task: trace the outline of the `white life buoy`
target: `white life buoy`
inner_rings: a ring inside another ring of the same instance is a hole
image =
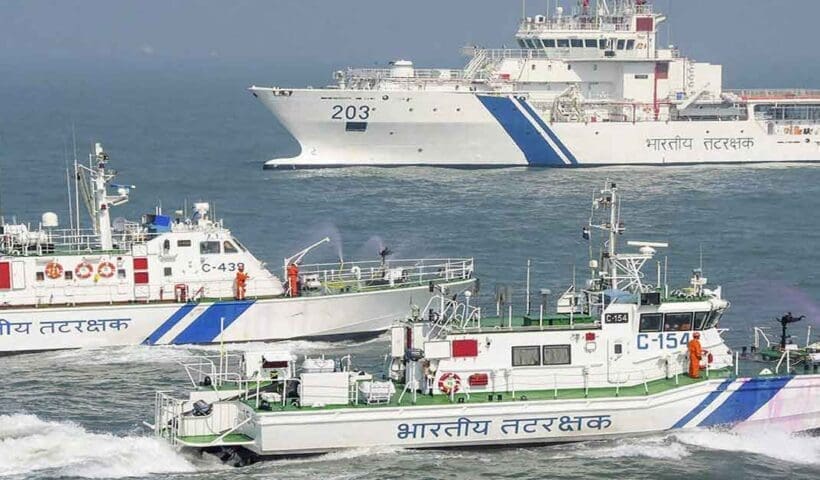
[[[360,280],[361,278],[361,269],[358,265],[354,265],[350,270],[356,280]]]

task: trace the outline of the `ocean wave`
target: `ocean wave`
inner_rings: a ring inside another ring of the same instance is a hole
[[[198,465],[161,440],[145,436],[118,436],[106,433],[93,433],[74,423],[49,421],[30,414],[0,415],[0,477],[26,474],[36,472],[45,474],[59,472],[59,476],[68,476],[90,478],[118,478],[163,473],[187,473],[216,468],[213,463]]]
[[[820,465],[820,437],[788,433],[776,429],[759,427],[746,429],[741,432],[710,430],[693,430],[674,434],[674,438],[683,444],[704,449],[756,454],[787,462],[808,465]]]

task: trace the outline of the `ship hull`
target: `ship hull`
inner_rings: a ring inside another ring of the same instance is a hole
[[[410,305],[425,305],[431,297],[428,285],[414,287],[404,287],[371,292],[289,298],[285,297],[193,303],[176,303],[160,302],[105,305],[28,308],[5,308],[0,311],[0,354],[75,348],[132,345],[198,344],[279,340],[298,338],[345,338],[377,333],[386,330],[392,323],[405,317]],[[474,279],[441,283],[448,291],[459,292],[470,287]]]
[[[645,396],[594,398],[567,400],[509,401],[509,394],[505,394],[506,401],[475,404],[447,404],[435,406],[419,406],[391,407],[324,409],[312,412],[306,411],[259,413],[242,403],[238,417],[253,419],[238,430],[253,441],[242,446],[261,457],[323,453],[342,449],[371,447],[430,448],[500,446],[561,443],[616,438],[695,428],[729,428],[738,430],[763,427],[788,432],[809,431],[820,427],[820,406],[816,401],[820,388],[820,375],[716,379]],[[192,424],[185,427],[196,431],[198,427]]]
[[[478,93],[327,90],[299,89],[287,90],[253,87],[253,92],[300,144],[301,152],[297,157],[273,159],[265,163],[265,168],[318,168],[340,166],[399,166],[422,165],[470,168],[520,166],[543,167],[583,167],[613,165],[662,165],[820,161],[820,129],[813,124],[797,125],[793,122],[747,120],[725,121],[563,122],[546,122],[536,106],[522,96],[491,96]]]

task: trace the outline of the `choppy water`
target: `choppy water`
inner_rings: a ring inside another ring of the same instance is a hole
[[[722,322],[732,346],[749,345],[752,325],[769,322],[785,310],[808,315],[815,328],[820,328],[820,227],[820,167],[794,165],[552,170],[343,169],[293,172],[261,171],[262,161],[296,149],[268,113],[243,90],[246,85],[275,79],[305,84],[271,68],[227,65],[171,67],[110,72],[105,67],[0,70],[0,188],[3,214],[37,221],[43,210],[56,210],[66,223],[63,166],[74,123],[82,156],[92,140],[103,140],[124,183],[139,185],[122,214],[134,217],[160,201],[167,208],[178,208],[184,200],[209,199],[244,243],[271,264],[325,235],[333,237],[345,257],[375,256],[378,244],[387,244],[400,256],[475,256],[482,281],[482,298],[487,301],[496,283],[510,284],[521,297],[526,258],[533,258],[533,285],[558,291],[569,283],[573,264],[582,272],[588,256],[579,231],[586,218],[592,191],[608,178],[621,184],[629,239],[670,241],[670,279],[685,284],[702,248],[705,272],[713,284],[721,284],[734,305]],[[816,478],[820,473],[820,438],[781,437],[770,432],[730,433],[699,431],[543,448],[423,452],[392,450],[357,450],[313,458],[262,463],[242,470],[228,469],[211,460],[184,456],[153,440],[138,426],[152,414],[153,390],[180,387],[184,378],[175,361],[204,349],[127,347],[0,358],[0,478],[19,478],[160,476],[178,478],[510,478],[579,477],[674,478],[694,474],[707,477]],[[342,354],[353,350],[359,365],[373,369],[381,365],[384,337],[363,343],[290,342],[296,353]],[[339,252],[330,246],[313,259],[333,259]]]

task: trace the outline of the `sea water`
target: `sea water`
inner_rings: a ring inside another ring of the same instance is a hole
[[[587,274],[589,246],[581,237],[594,190],[611,180],[620,186],[626,230],[623,239],[670,242],[657,258],[669,255],[669,284],[685,287],[692,269],[702,267],[711,285],[721,285],[732,306],[720,324],[731,347],[750,346],[753,325],[777,326],[773,319],[787,311],[809,316],[792,330],[802,344],[808,324],[820,329],[820,168],[812,165],[756,165],[550,170],[520,168],[476,171],[414,167],[394,169],[353,168],[306,171],[262,171],[265,159],[298,153],[298,146],[244,87],[273,81],[297,85],[309,82],[267,66],[217,63],[195,66],[48,65],[19,70],[0,66],[0,208],[4,216],[37,223],[42,212],[52,210],[68,225],[64,166],[73,159],[75,137],[78,157],[84,161],[93,141],[102,141],[123,184],[137,184],[130,202],[113,213],[135,219],[160,205],[167,213],[200,200],[209,201],[241,241],[278,272],[281,259],[328,235],[335,243],[317,250],[307,261],[376,258],[380,247],[389,246],[397,258],[474,256],[481,285],[478,300],[491,309],[496,285],[509,285],[518,304],[523,306],[526,259],[532,259],[532,289],[549,288],[556,294]],[[710,477],[815,478],[820,474],[820,439],[764,431],[733,433],[710,431],[675,432],[636,438],[535,448],[432,451],[358,449],[311,458],[266,462],[239,470],[224,467],[212,458],[182,454],[154,439],[139,425],[152,417],[154,389],[183,389],[186,379],[177,362],[192,353],[215,352],[215,348],[137,346],[0,357],[0,478],[121,478],[126,476],[176,478],[579,478],[583,477],[668,478],[690,475]],[[366,342],[285,342],[295,353],[339,356],[352,352],[357,366],[378,371],[388,342],[383,336]],[[647,281],[655,283],[655,264],[647,267]]]

